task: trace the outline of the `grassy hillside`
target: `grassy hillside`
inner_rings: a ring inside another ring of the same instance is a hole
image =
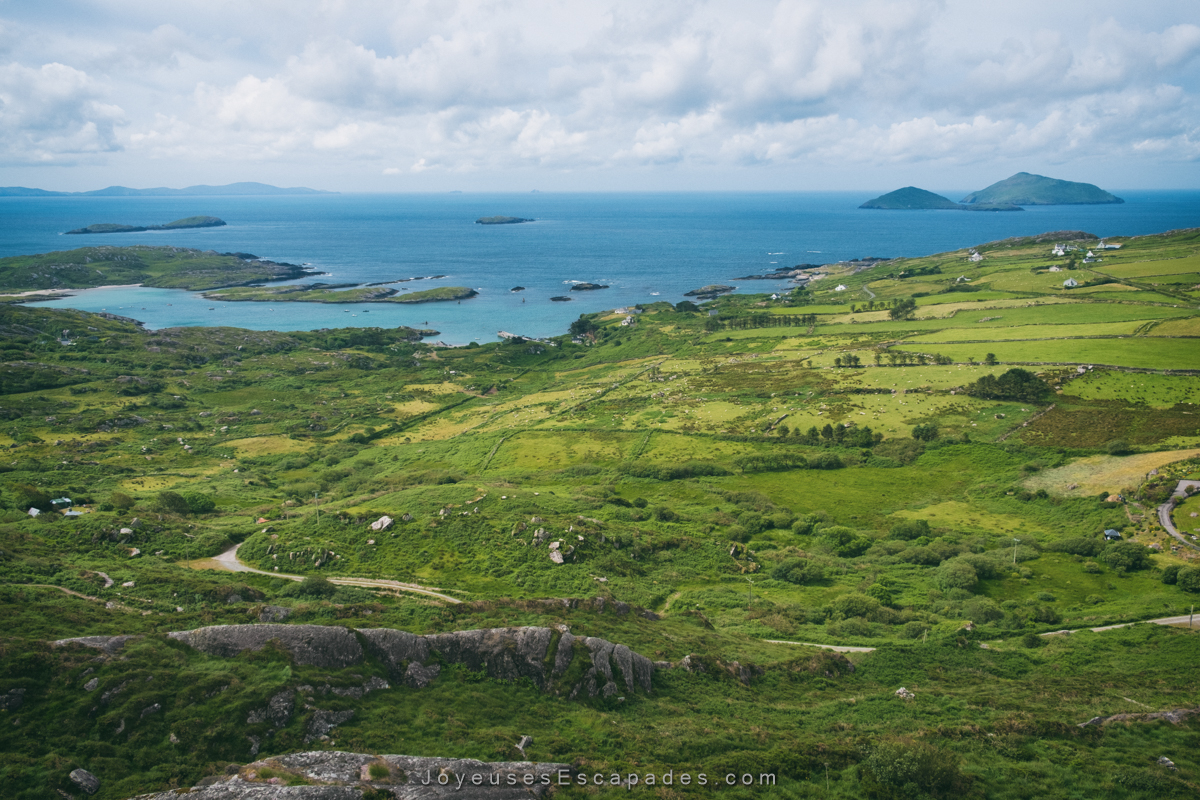
[[[76,289],[110,285],[139,284],[156,287],[200,290],[258,282],[299,278],[313,273],[297,265],[258,260],[247,254],[218,253],[184,248],[142,246],[122,247],[98,246],[36,255],[0,258],[0,292],[25,291],[43,289]]]
[[[414,331],[371,328],[285,333],[216,328],[150,331],[76,311],[0,305],[0,574],[0,699],[25,690],[0,727],[5,796],[32,798],[63,788],[75,766],[102,776],[101,799],[185,785],[250,759],[251,735],[266,754],[313,748],[506,759],[522,734],[534,737],[529,757],[612,771],[777,772],[781,797],[1184,797],[1198,790],[1195,721],[1143,718],[1079,727],[1092,718],[1195,707],[1197,637],[1185,628],[1148,625],[1060,637],[1039,634],[1187,614],[1200,589],[1197,554],[1165,533],[1155,513],[1180,478],[1200,479],[1200,298],[1191,286],[1152,279],[1188,273],[1200,259],[1198,231],[1134,238],[1084,266],[1089,239],[1061,258],[1049,252],[1060,234],[980,244],[978,263],[962,251],[825,271],[828,276],[783,296],[727,295],[700,305],[647,304],[627,327],[623,315],[586,315],[553,344],[517,340],[460,348],[430,347]],[[289,622],[431,631],[559,623],[676,665],[691,653],[703,669],[661,668],[647,697],[571,699],[451,666],[424,690],[398,685],[357,698],[319,687],[353,688],[386,672],[374,661],[343,670],[307,668],[272,650],[227,659],[205,656],[163,636],[166,632],[258,620],[266,604],[290,609]],[[311,698],[279,729],[245,720],[283,689]],[[116,633],[145,634],[117,656],[46,643],[57,638]],[[348,577],[419,584],[464,601],[323,582]],[[249,566],[310,580],[218,571],[210,558],[237,543]],[[356,712],[321,740],[304,741],[316,710]],[[1196,529],[1194,497],[1174,511],[1176,528]],[[770,640],[875,648],[844,655]],[[83,515],[67,519],[48,504],[65,495]],[[678,786],[656,796],[709,796],[714,790]],[[1097,291],[1062,290],[1064,274]],[[760,789],[721,790],[721,796],[765,796]],[[381,532],[368,527],[385,513],[396,522]]]

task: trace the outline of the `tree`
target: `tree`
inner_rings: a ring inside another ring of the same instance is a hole
[[[1123,440],[1112,440],[1105,445],[1105,451],[1111,455],[1124,455],[1130,452],[1130,448],[1127,442]]]
[[[824,570],[822,566],[807,559],[799,558],[782,562],[773,569],[770,574],[772,578],[799,585],[817,582],[824,578]]]
[[[113,492],[110,496],[109,502],[117,509],[122,510],[126,510],[133,507],[135,503],[134,499],[122,492]]]
[[[929,442],[938,438],[939,433],[937,425],[933,423],[917,424],[912,430],[912,438],[924,442]]]
[[[49,494],[33,484],[24,483],[15,485],[12,490],[15,506],[19,510],[26,511],[30,508],[36,508],[40,511],[48,510],[51,504]]]
[[[845,558],[852,558],[860,555],[872,546],[873,540],[848,527],[840,526],[833,526],[820,531],[820,538],[838,555]]]
[[[978,575],[975,569],[967,562],[957,559],[952,559],[943,563],[938,569],[936,578],[938,586],[945,590],[958,588],[969,590],[973,589],[978,581]]]
[[[996,357],[994,353],[987,353],[985,356],[984,363],[987,365],[992,366],[996,365],[997,361]]]
[[[676,312],[690,313],[700,311],[699,306],[692,302],[687,300],[685,300],[678,303],[674,306]]]
[[[917,305],[915,300],[911,298],[907,298],[895,302],[889,313],[890,318],[894,321],[909,319],[915,316]]]
[[[189,492],[182,495],[190,513],[195,514],[201,514],[213,512],[216,506],[215,500],[212,496],[196,492]]]
[[[1194,567],[1183,567],[1178,573],[1176,583],[1179,587],[1185,591],[1192,592],[1200,592],[1200,568]]]
[[[569,327],[569,331],[572,336],[581,336],[594,334],[599,329],[594,319],[585,315],[581,315],[578,319],[572,322]]]
[[[1045,399],[1052,391],[1047,384],[1031,372],[1020,368],[1015,368],[1007,371],[998,378],[991,374],[983,376],[965,387],[966,394],[973,397],[995,400],[1012,400],[1020,402],[1038,403]]]

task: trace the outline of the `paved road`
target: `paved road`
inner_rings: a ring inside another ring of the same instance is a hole
[[[763,640],[772,643],[794,645],[805,646],[831,650],[838,652],[872,652],[877,648],[869,647],[845,646],[799,642],[780,640]]]
[[[1187,496],[1186,489],[1193,486],[1200,487],[1200,481],[1193,481],[1181,480],[1178,484],[1175,491],[1167,502],[1158,507],[1158,515],[1160,523],[1168,532],[1172,536],[1185,545],[1194,549],[1200,550],[1200,547],[1185,538],[1175,527],[1172,520],[1171,514],[1177,502]]]
[[[1040,634],[1044,636],[1048,636],[1070,634],[1084,630],[1089,630],[1095,632],[1100,632],[1133,626],[1141,624],[1154,624],[1168,626],[1189,623],[1190,615],[1181,615],[1172,617],[1095,627],[1091,628],[1067,629]],[[1196,614],[1195,619],[1200,622],[1200,614]]]
[[[363,588],[373,588],[416,593],[439,598],[452,604],[461,604],[461,600],[440,592],[435,588],[389,580],[346,577],[334,577],[328,579],[331,584]],[[239,544],[210,559],[203,559],[191,563],[196,568],[206,568],[237,572],[245,572],[298,581],[304,580],[304,576],[260,570],[246,565],[237,558],[237,552],[241,545]]]

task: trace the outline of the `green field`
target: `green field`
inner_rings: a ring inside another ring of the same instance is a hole
[[[882,263],[857,273],[833,264],[826,279],[782,297],[731,294],[693,307],[647,303],[632,330],[611,313],[586,315],[552,347],[513,341],[458,348],[429,345],[416,330],[367,328],[285,333],[224,328],[147,330],[116,319],[16,303],[0,304],[0,616],[0,699],[23,688],[21,706],[0,712],[0,795],[28,800],[78,791],[65,776],[79,766],[103,776],[97,800],[194,785],[251,761],[251,735],[267,755],[313,749],[509,760],[521,735],[534,738],[525,757],[622,772],[720,770],[776,773],[774,790],[658,787],[646,796],[837,798],[1149,798],[1194,796],[1200,788],[1195,716],[1174,722],[1138,716],[1080,728],[1092,717],[1194,708],[1200,639],[1189,629],[1146,624],[1092,634],[1087,628],[1186,614],[1200,592],[1200,550],[1183,549],[1159,527],[1156,510],[1180,478],[1200,475],[1200,314],[1194,304],[1112,283],[1064,295],[1046,281],[1050,244],[1024,239],[982,246],[983,262],[967,263],[966,251]],[[307,667],[276,647],[232,657],[208,656],[164,635],[211,625],[255,623],[268,605],[288,609],[288,623],[433,632],[555,624],[626,645],[661,665],[649,693],[571,697],[448,662],[426,688],[414,688],[371,658],[351,667]],[[1134,239],[1105,255],[1104,269],[1183,271],[1127,273],[1134,280],[1195,273],[1200,244],[1194,231]],[[85,248],[106,255],[117,276],[209,286],[226,256],[168,256],[155,249]],[[345,298],[364,291],[239,285],[219,292],[224,299]],[[0,290],[21,291],[53,254],[0,260]],[[118,656],[47,643],[61,637],[141,633]],[[247,719],[282,690],[298,692],[295,715],[277,728]],[[240,543],[239,559],[270,574],[225,572],[210,558]],[[322,739],[306,734],[318,711],[352,712]],[[1196,496],[1174,511],[1179,528],[1200,529]],[[380,580],[419,584],[464,603],[391,588]],[[795,642],[876,648],[842,655]],[[449,298],[452,288],[375,299]],[[68,519],[49,502],[64,496],[83,514]],[[389,689],[354,695],[368,678],[388,679]],[[40,331],[88,331],[67,344]],[[605,796],[573,787],[562,798]]]

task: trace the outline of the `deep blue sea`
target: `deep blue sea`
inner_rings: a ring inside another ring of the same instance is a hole
[[[179,290],[112,288],[83,291],[45,305],[107,311],[139,319],[150,329],[184,325],[226,325],[257,329],[303,330],[327,327],[407,325],[436,328],[446,342],[492,341],[499,329],[531,336],[558,335],[581,313],[657,300],[680,301],[686,291],[711,283],[731,283],[746,293],[769,291],[787,284],[733,279],[800,263],[820,264],[868,256],[920,256],[1008,237],[1065,229],[1081,229],[1100,236],[1133,235],[1200,226],[1200,191],[1116,192],[1127,201],[1121,205],[1031,207],[1020,213],[866,211],[856,207],[877,192],[713,193],[348,194],[276,197],[139,198],[87,197],[0,198],[0,256],[47,252],[91,245],[151,244],[246,252],[274,260],[306,264],[329,273],[324,282],[372,282],[445,274],[445,279],[401,284],[414,290],[446,285],[475,287],[480,295],[464,302],[395,306],[383,304],[221,303]],[[229,224],[221,228],[63,238],[63,231],[95,223],[156,224],[198,214],[219,216]],[[473,221],[489,214],[535,218],[534,223],[482,227]],[[572,281],[609,284],[612,288],[588,292],[568,292]],[[570,294],[572,302],[550,302],[550,296]],[[944,192],[955,199],[968,192]]]

